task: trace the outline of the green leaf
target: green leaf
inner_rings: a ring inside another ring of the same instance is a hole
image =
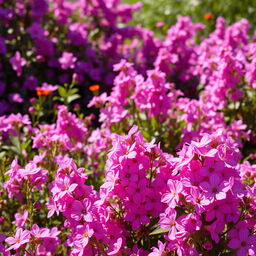
[[[2,150],[3,149],[7,151],[11,151],[14,152],[18,154],[20,154],[20,152],[15,146],[9,145],[6,145],[2,146]]]
[[[10,136],[10,140],[14,147],[13,149],[12,147],[12,151],[17,152],[15,153],[21,154],[21,146],[20,141],[18,137],[19,136]]]
[[[63,87],[59,86],[58,89],[59,94],[60,96],[65,98],[67,95],[66,89]]]
[[[28,147],[31,142],[31,140],[29,139],[23,143],[21,148],[23,149],[21,150],[24,150]]]
[[[3,152],[0,152],[0,158],[3,158],[5,156],[6,152],[5,151],[1,151]]]
[[[152,119],[151,117],[151,124],[153,128],[153,130],[157,130],[158,126],[158,124],[157,120],[153,117]]]
[[[69,90],[67,94],[70,96],[78,92],[78,89],[76,88]]]
[[[67,102],[68,104],[75,100],[80,98],[81,96],[77,94],[72,95],[67,97]]]
[[[57,96],[54,96],[53,99],[55,101],[59,100],[61,99]]]
[[[157,235],[168,232],[170,229],[171,228],[163,229],[159,227],[158,227],[148,235]]]

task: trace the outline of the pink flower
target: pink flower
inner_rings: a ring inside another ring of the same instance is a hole
[[[11,222],[14,224],[18,227],[24,227],[25,224],[27,220],[28,216],[28,212],[26,209],[23,214],[17,213],[15,215],[15,221]]]
[[[27,230],[22,231],[24,230],[22,228],[18,228],[16,232],[15,237],[9,237],[5,239],[5,242],[12,245],[13,246],[9,247],[7,251],[11,250],[12,249],[16,250],[21,247],[20,246],[29,242],[30,236],[30,232]]]
[[[93,229],[90,228],[89,225],[85,225],[87,226],[79,226],[78,229],[79,234],[76,235],[75,238],[74,244],[76,248],[80,248],[81,249],[85,248],[89,241],[89,237],[90,239],[94,233]]]
[[[154,25],[158,28],[159,28],[164,26],[164,22],[158,22]]]
[[[201,194],[200,191],[197,187],[191,187],[190,189],[190,193],[187,197],[186,200],[194,205],[195,209],[195,211],[199,214],[200,214],[205,211],[204,206],[210,204],[210,201],[207,199],[205,197],[202,192]]]
[[[107,93],[105,92],[100,95],[101,96],[96,96],[92,98],[92,99],[87,106],[89,108],[93,106],[95,106],[97,108],[103,107],[106,102],[107,102],[108,98]]]
[[[65,70],[69,68],[73,68],[75,67],[75,63],[77,59],[78,58],[74,57],[72,53],[67,52],[63,52],[62,57],[61,57],[58,59],[60,64],[61,64],[61,68]]]
[[[41,230],[37,224],[34,224],[32,227],[31,231],[30,232],[31,236],[32,235],[37,239],[44,237],[46,233],[47,234],[48,233],[48,229],[44,229],[42,228]]]
[[[16,51],[15,56],[14,55],[11,59],[10,57],[10,64],[11,64],[13,69],[16,71],[17,75],[17,76],[21,76],[22,72],[22,67],[26,64],[26,60],[25,59],[21,57],[21,55],[19,51]]]
[[[169,207],[174,208],[175,208],[179,200],[179,193],[182,191],[183,187],[182,183],[179,181],[168,180],[168,186],[170,190],[170,192],[165,193],[163,196],[161,201],[168,204]]]
[[[171,208],[167,208],[166,213],[162,214],[160,214],[160,219],[158,225],[163,229],[170,229],[168,234],[168,238],[171,240],[175,240],[176,239],[176,235],[180,230],[184,230],[184,229],[176,220],[176,216],[177,214],[175,210]]]
[[[125,159],[134,159],[136,156],[137,152],[134,150],[136,145],[136,142],[134,142],[127,150],[124,155],[123,155],[119,157],[119,161],[121,162]]]
[[[79,184],[71,183],[71,180],[67,177],[65,175],[64,179],[60,180],[57,180],[56,182],[57,186],[56,190],[59,190],[55,192],[59,192],[57,198],[61,198],[68,194],[71,194],[75,189],[78,185]]]
[[[9,93],[9,98],[10,102],[22,103],[24,101],[20,94],[18,93],[11,93],[10,95]]]
[[[202,224],[201,219],[200,221],[200,216],[196,214],[192,213],[186,215],[184,215],[179,218],[179,222],[184,228],[187,232],[191,233],[197,230],[200,230],[200,228]]]
[[[52,92],[57,90],[58,88],[58,86],[57,85],[53,86],[53,85],[47,83],[43,83],[41,87],[39,87],[43,90],[51,91]]]
[[[46,206],[49,211],[47,215],[47,219],[48,218],[52,217],[55,212],[58,214],[56,215],[59,215],[59,211],[56,205],[56,203],[52,198],[51,196],[50,199],[48,203],[46,203]]]

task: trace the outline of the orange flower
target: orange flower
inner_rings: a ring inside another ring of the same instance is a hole
[[[46,96],[48,95],[53,91],[49,90],[48,90],[40,88],[36,88],[37,95],[40,96]]]
[[[211,13],[206,13],[205,15],[204,13],[204,18],[205,20],[209,20],[214,18],[214,15]]]
[[[100,85],[96,84],[94,85],[89,86],[89,90],[92,92],[98,91],[100,89]]]

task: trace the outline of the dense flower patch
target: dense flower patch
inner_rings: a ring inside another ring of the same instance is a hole
[[[169,255],[256,255],[256,58],[256,41],[248,33],[249,24],[246,19],[227,27],[224,18],[219,17],[216,22],[216,29],[206,38],[196,38],[198,31],[204,29],[203,24],[194,24],[189,17],[180,17],[175,25],[171,26],[165,38],[156,38],[152,32],[139,26],[133,27],[124,25],[132,16],[132,11],[138,9],[140,5],[122,5],[117,1],[56,1],[35,0],[27,1],[1,1],[0,11],[1,23],[0,51],[1,57],[0,100],[0,255],[120,255],[160,256]]]

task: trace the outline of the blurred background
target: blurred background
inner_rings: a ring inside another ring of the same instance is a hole
[[[203,22],[206,26],[204,33],[208,33],[213,30],[216,18],[219,16],[225,17],[228,25],[244,18],[248,19],[251,25],[250,29],[251,33],[255,30],[256,22],[256,0],[141,0],[143,6],[140,12],[134,13],[134,19],[132,20],[132,24],[139,24],[152,30],[155,31],[156,35],[161,36],[170,26],[176,22],[178,16],[191,16],[194,22]],[[129,4],[138,2],[138,0],[126,0],[122,1]]]

